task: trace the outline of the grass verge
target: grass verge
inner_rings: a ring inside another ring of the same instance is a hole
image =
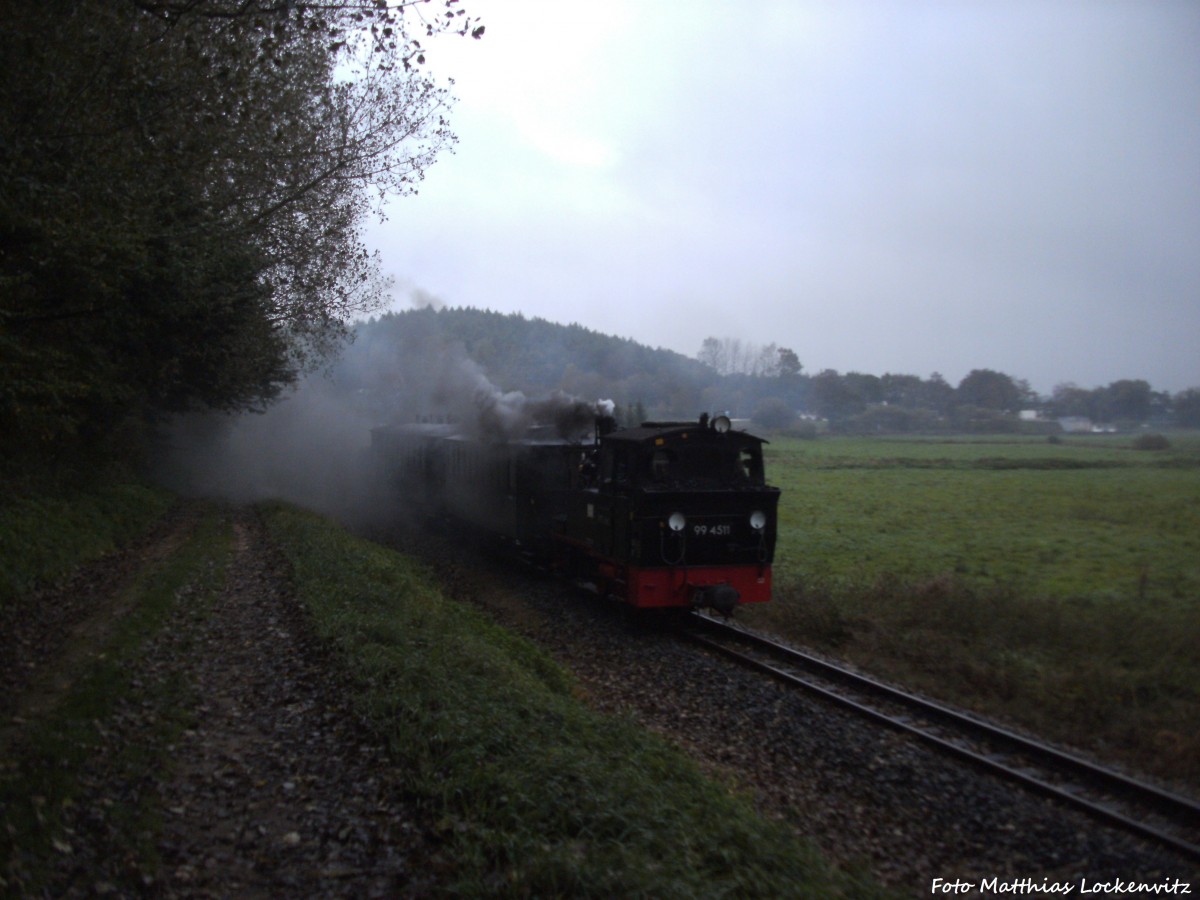
[[[1022,725],[1043,736],[1089,750],[1104,758],[1200,789],[1200,662],[1194,652],[1200,644],[1200,620],[1174,605],[1147,606],[1129,602],[1034,598],[1001,588],[978,591],[949,575],[917,583],[882,577],[869,584],[800,579],[778,586],[772,608],[749,611],[744,620],[795,642],[821,648],[877,674],[955,704]]]
[[[0,858],[6,860],[0,886],[16,895],[37,895],[52,877],[58,884],[75,864],[84,868],[73,875],[79,890],[143,891],[147,885],[135,880],[119,885],[96,885],[87,879],[86,859],[107,857],[128,860],[130,877],[156,868],[155,836],[160,828],[157,797],[138,788],[145,774],[169,767],[168,745],[189,722],[187,687],[175,672],[155,683],[134,683],[130,678],[151,639],[183,597],[198,615],[221,585],[231,542],[229,526],[211,509],[177,552],[141,571],[117,605],[127,610],[79,671],[70,673],[72,685],[47,711],[10,734],[0,747]],[[132,715],[139,719],[138,741],[114,742],[105,735],[116,717]],[[103,783],[95,783],[94,758],[100,748],[108,748]],[[82,814],[73,808],[84,794],[100,800]]]
[[[1044,735],[1200,790],[1200,585],[1200,439],[1174,436],[1168,449],[1136,451],[1130,439],[1041,441],[860,438],[774,444],[771,477],[783,487],[775,604],[746,612],[745,621],[849,659],[875,672],[956,704],[1008,719]]]
[[[493,624],[479,612],[441,595],[430,572],[392,551],[351,536],[321,518],[281,505],[268,505],[262,511],[270,533],[293,567],[296,588],[321,637],[337,650],[355,685],[358,705],[387,737],[393,758],[411,775],[411,789],[443,840],[447,893],[471,896],[719,897],[734,896],[865,896],[877,893],[869,884],[833,870],[783,826],[760,818],[744,798],[707,779],[684,755],[630,723],[599,716],[576,700],[572,679],[538,648]]]
[[[165,512],[173,499],[167,492],[138,483],[119,483],[83,489],[63,489],[50,493],[27,493],[0,502],[0,609],[19,595],[57,579],[75,567],[110,552],[144,531]]]

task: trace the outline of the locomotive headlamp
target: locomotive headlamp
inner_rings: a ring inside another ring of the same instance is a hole
[[[724,415],[720,415],[713,419],[712,428],[718,433],[724,434],[730,430],[732,424],[730,418]]]
[[[761,531],[766,527],[767,521],[766,515],[761,511],[757,511],[752,512],[749,518],[750,524],[755,531]]]
[[[670,515],[668,519],[668,525],[673,532],[682,532],[686,525],[686,518],[682,513],[676,512]]]

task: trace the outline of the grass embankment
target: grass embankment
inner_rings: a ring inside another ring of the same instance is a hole
[[[869,893],[869,889],[833,874],[783,827],[762,820],[743,799],[703,777],[688,758],[633,725],[594,714],[575,699],[573,681],[538,648],[491,623],[480,612],[443,597],[428,571],[391,551],[350,536],[318,518],[280,505],[265,509],[267,527],[294,567],[297,588],[322,638],[337,648],[357,687],[359,705],[388,739],[392,756],[411,773],[412,793],[430,813],[445,842],[451,891],[462,895],[567,896],[821,896]]]
[[[1041,733],[1088,747],[1156,773],[1200,785],[1200,554],[1200,439],[1173,437],[1171,450],[1135,451],[1129,438],[1037,440],[834,438],[808,442],[783,440],[770,446],[770,476],[782,489],[776,604],[746,617],[948,700],[1027,724]]]

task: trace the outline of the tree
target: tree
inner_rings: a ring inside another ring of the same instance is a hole
[[[792,351],[779,349],[773,342],[762,347],[736,338],[723,338],[709,337],[705,338],[695,359],[713,368],[720,375],[745,375],[772,378],[777,377],[784,372],[784,365],[795,364],[795,374],[799,374],[799,362]]]
[[[1030,383],[1027,379],[1014,379],[1013,383],[1017,389],[1018,395],[1018,409],[1033,409],[1039,407],[1043,402],[1041,397],[1032,387]]]
[[[883,402],[891,406],[914,408],[921,405],[923,394],[923,383],[918,376],[886,373],[880,378],[880,389]]]
[[[1095,398],[1093,392],[1082,388],[1071,382],[1065,382],[1055,386],[1052,393],[1050,406],[1056,416],[1063,417],[1092,417],[1096,415],[1095,406]]]
[[[811,409],[821,416],[833,422],[848,418],[862,411],[866,407],[859,395],[854,392],[836,370],[827,369],[812,378],[810,386],[809,399]]]
[[[778,350],[778,374],[781,379],[795,379],[801,374],[803,367],[797,355],[792,349],[781,347]]]
[[[942,415],[946,415],[953,405],[955,391],[939,372],[933,372],[928,379],[924,382],[921,405],[933,410]]]
[[[843,382],[848,391],[860,401],[860,408],[867,405],[880,403],[884,400],[881,380],[878,376],[855,372],[848,372],[843,378]]]
[[[1148,419],[1151,411],[1152,393],[1149,383],[1143,380],[1133,380],[1125,379],[1110,383],[1101,393],[1102,418],[1107,421],[1123,420],[1140,423]]]
[[[700,362],[710,367],[720,374],[724,374],[726,370],[726,359],[724,346],[719,339],[710,336],[704,339],[697,357]]]
[[[780,359],[778,347],[772,342],[760,348],[752,369],[751,374],[757,377],[768,378],[777,378],[780,373]]]
[[[1177,394],[1173,397],[1172,406],[1176,424],[1181,427],[1192,428],[1200,428],[1200,388],[1191,388]]]
[[[776,429],[781,429],[789,427],[795,423],[797,417],[795,412],[783,399],[775,397],[762,400],[754,409],[751,418],[755,424],[765,428]]]
[[[1020,408],[1022,395],[1021,390],[1009,375],[987,369],[977,369],[971,371],[960,383],[957,389],[955,398],[958,404],[1014,413]]]
[[[420,69],[421,45],[406,32],[404,6],[341,0],[320,4],[269,0],[16,0],[7,6],[0,47],[0,328],[0,432],[55,438],[104,431],[125,415],[204,408],[258,408],[339,344],[347,317],[376,307],[384,287],[358,229],[384,196],[411,193],[438,154],[455,141],[445,119],[449,95]],[[447,19],[420,23],[426,33],[449,29],[482,33],[448,1]]]

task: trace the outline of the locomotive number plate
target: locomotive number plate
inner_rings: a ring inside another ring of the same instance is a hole
[[[721,524],[713,525],[697,524],[693,526],[693,532],[696,536],[703,537],[709,536],[720,537],[727,537],[733,535],[733,526],[730,524]]]

